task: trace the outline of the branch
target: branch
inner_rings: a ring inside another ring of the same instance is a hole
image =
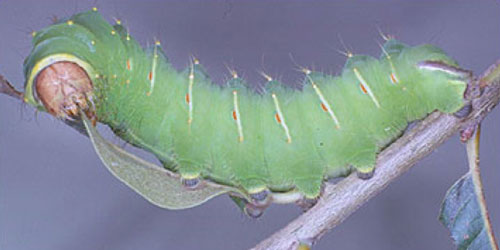
[[[500,60],[486,70],[476,84],[481,86],[482,93],[480,97],[472,100],[473,111],[464,119],[459,119],[451,115],[434,112],[409,132],[392,144],[378,155],[375,174],[370,180],[363,180],[352,174],[335,185],[326,183],[324,192],[316,205],[283,228],[259,244],[253,249],[257,250],[266,249],[296,249],[302,243],[312,244],[327,232],[341,223],[362,205],[383,190],[386,186],[408,170],[416,163],[431,152],[459,130],[463,130],[470,133],[500,101]]]
[[[21,100],[23,99],[23,93],[18,91],[1,75],[0,76],[0,93],[5,94],[7,95],[15,98]]]

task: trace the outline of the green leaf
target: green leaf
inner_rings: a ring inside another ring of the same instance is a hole
[[[479,250],[494,249],[490,244],[487,231],[485,227],[484,221],[475,192],[474,186],[471,174],[469,173],[460,178],[448,191],[442,205],[439,219],[443,224],[451,233],[451,235],[458,249],[477,249]]]
[[[179,175],[159,166],[141,159],[110,143],[100,136],[86,116],[82,113],[83,122],[94,147],[97,153],[104,164],[111,173],[120,180],[152,203],[163,208],[174,209],[182,209],[196,206],[218,195],[230,192],[241,193],[235,188],[221,185],[206,181],[200,182],[200,187],[193,190],[186,189],[181,183],[181,179]]]
[[[449,230],[454,241],[458,249],[479,250],[498,249],[489,219],[480,176],[479,161],[479,142],[480,128],[478,127],[474,137],[467,142],[467,150],[469,166],[469,171],[456,182],[448,191],[442,204],[439,219],[445,227]]]

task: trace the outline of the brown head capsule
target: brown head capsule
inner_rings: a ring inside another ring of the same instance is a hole
[[[93,87],[92,82],[86,72],[78,65],[72,62],[63,61],[52,64],[43,69],[37,76],[35,83],[37,96],[49,113],[57,117],[67,119],[78,115],[79,110],[83,111],[93,119],[95,118],[94,112],[87,99],[91,96]]]

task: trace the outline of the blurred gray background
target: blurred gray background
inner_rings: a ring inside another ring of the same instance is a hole
[[[441,47],[465,67],[479,73],[500,57],[500,5],[494,1],[185,1],[76,1],[10,1],[0,0],[0,70],[18,89],[23,87],[22,61],[30,49],[30,33],[51,23],[53,17],[64,17],[97,5],[107,19],[120,18],[143,45],[151,44],[154,38],[159,38],[172,63],[180,69],[186,67],[190,54],[197,55],[218,84],[229,75],[225,65],[233,67],[253,84],[264,82],[256,71],[263,70],[289,84],[295,84],[303,78],[294,68],[290,55],[300,64],[327,72],[339,72],[346,58],[336,51],[345,49],[341,41],[353,52],[379,56],[380,51],[378,43],[382,42],[378,29],[410,44],[431,43]],[[101,164],[88,139],[45,113],[35,113],[33,109],[5,96],[0,96],[0,249],[247,249],[285,225],[301,213],[296,206],[272,205],[259,220],[247,219],[225,195],[196,208],[180,211],[163,210],[149,203],[117,180]],[[447,189],[467,170],[464,146],[454,137],[379,195],[360,209],[342,224],[320,240],[314,249],[454,249],[447,232],[437,219],[440,203]],[[481,161],[487,199],[496,234],[500,232],[500,112],[497,108],[484,122]],[[150,155],[139,152],[143,157],[154,160]],[[122,144],[119,140],[110,136],[113,142]]]

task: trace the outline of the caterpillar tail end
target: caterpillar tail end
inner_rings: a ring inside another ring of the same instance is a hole
[[[91,120],[94,127],[96,125],[97,119],[92,99],[92,95],[93,85],[91,80],[84,69],[75,63],[64,61],[51,64],[40,71],[36,77],[35,84],[36,96],[50,114],[62,119],[73,120],[79,116],[79,110],[82,110]]]

